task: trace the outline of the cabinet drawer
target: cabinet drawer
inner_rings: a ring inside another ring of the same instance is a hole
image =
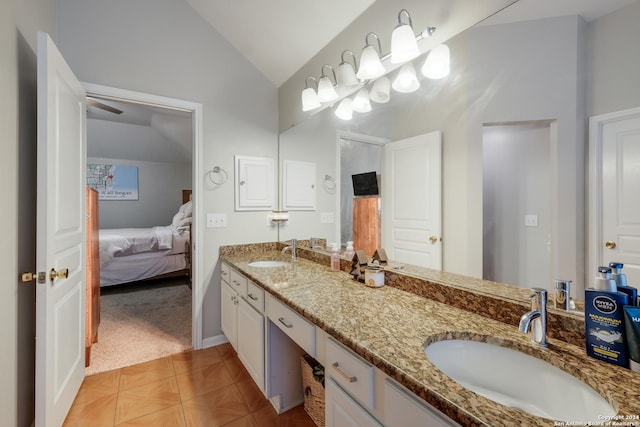
[[[315,358],[315,326],[309,322],[285,305],[269,295],[266,298],[266,306],[267,314],[271,321],[276,325],[307,353]]]
[[[229,265],[225,263],[221,263],[221,279],[228,284],[230,284],[230,273],[231,269]]]
[[[230,271],[230,284],[232,288],[236,289],[240,296],[246,296],[247,290],[247,284],[248,280],[243,275],[232,269]]]
[[[408,390],[393,380],[386,378],[384,386],[385,425],[389,427],[419,426],[438,427],[453,427],[459,425],[431,406],[414,395]]]
[[[332,338],[328,338],[326,345],[326,362],[325,369],[329,376],[348,393],[362,404],[367,409],[373,411],[375,406],[374,393],[374,367],[351,351],[340,344]]]
[[[264,299],[264,290],[253,283],[254,282],[249,281],[247,283],[247,295],[246,300],[255,308],[261,313],[263,313],[265,304]]]

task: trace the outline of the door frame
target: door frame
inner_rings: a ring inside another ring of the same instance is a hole
[[[189,101],[99,85],[90,83],[82,82],[86,92],[87,96],[95,96],[100,98],[154,106],[181,111],[190,112],[192,117],[192,198],[195,207],[202,206],[202,181],[199,177],[203,176],[202,151],[203,153],[203,108],[202,104]],[[203,347],[203,337],[202,330],[203,326],[202,311],[204,293],[201,281],[202,273],[202,256],[199,250],[199,244],[202,240],[203,211],[199,208],[193,210],[193,223],[191,239],[192,249],[192,262],[194,266],[192,272],[192,346],[195,351]]]
[[[586,271],[586,277],[590,277],[589,272],[595,271],[603,257],[602,242],[602,223],[603,219],[602,206],[602,130],[605,125],[612,122],[629,119],[640,116],[640,107],[632,108],[593,116],[589,118],[588,165],[588,203],[587,207],[588,225],[588,262],[585,267]]]

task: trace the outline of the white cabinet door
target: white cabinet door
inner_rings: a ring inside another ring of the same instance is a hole
[[[403,427],[407,426],[424,427],[447,427],[458,426],[458,424],[441,413],[437,410],[418,398],[396,382],[386,378],[384,385],[385,425],[388,427]]]
[[[274,184],[275,180],[274,175],[274,161],[270,158],[263,158],[243,156],[235,156],[236,164],[236,178],[235,187],[236,211],[249,210],[272,210],[274,206]]]
[[[316,163],[285,160],[283,163],[284,168],[283,175],[283,210],[315,210],[316,206]]]
[[[367,412],[354,400],[335,383],[331,378],[326,378],[325,401],[325,418],[326,427],[381,427],[381,424]]]
[[[237,350],[239,358],[259,388],[264,392],[264,324],[264,316],[251,306],[244,298],[240,298],[239,301],[237,317]]]
[[[222,331],[225,335],[235,350],[237,351],[237,315],[238,293],[225,282],[221,282],[221,325]]]

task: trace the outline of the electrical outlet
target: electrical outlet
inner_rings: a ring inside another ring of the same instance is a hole
[[[207,228],[218,228],[227,227],[227,218],[226,214],[222,213],[218,213],[216,214],[212,213],[208,213],[207,216]]]

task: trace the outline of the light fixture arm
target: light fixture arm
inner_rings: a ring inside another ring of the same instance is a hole
[[[407,25],[406,24],[402,22],[402,14],[405,13],[407,18],[408,18],[409,23],[407,24],[412,28],[413,28],[412,21],[412,19],[409,13],[406,9],[401,9],[399,13],[398,14],[398,26],[405,25]]]
[[[338,65],[341,65],[347,63],[347,62],[344,57],[346,53],[350,54],[353,60],[353,63],[354,69],[357,69],[357,61],[354,53],[350,50],[344,50],[341,55],[341,63]]]
[[[311,79],[315,84],[315,89],[317,92],[318,86],[318,84],[317,79],[311,76],[307,76],[305,80],[305,89],[312,87],[308,85],[308,80]]]
[[[327,64],[324,64],[321,70],[321,78],[326,77],[328,78],[327,74],[326,76],[324,71],[325,69],[325,67],[329,67],[333,75],[334,80],[333,84],[335,85],[337,84],[337,80],[336,76],[335,71],[331,65]]]
[[[369,32],[365,37],[365,48],[369,46],[374,46],[369,43],[369,38],[370,36],[374,36],[376,38],[378,46],[378,53],[381,57],[382,55],[381,43],[377,34],[373,32]]]

